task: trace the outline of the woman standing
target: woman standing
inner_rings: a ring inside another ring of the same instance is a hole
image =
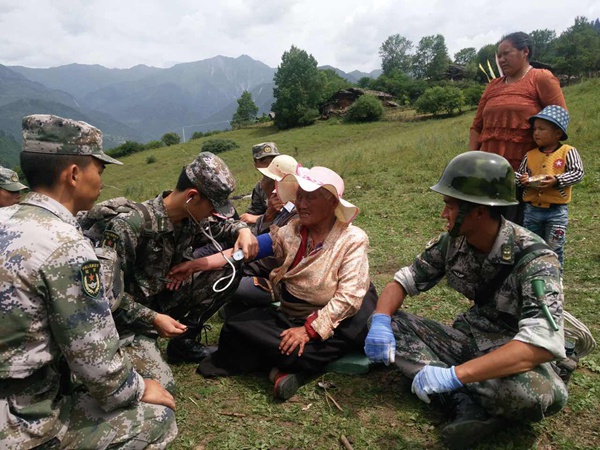
[[[526,152],[536,147],[530,128],[528,119],[548,105],[559,105],[566,109],[565,100],[558,80],[549,70],[533,68],[530,63],[532,44],[530,36],[522,32],[515,32],[504,37],[498,46],[498,60],[504,76],[491,81],[486,88],[480,100],[475,118],[471,127],[469,140],[470,150],[479,150],[501,155],[509,161],[514,170],[517,170]]]

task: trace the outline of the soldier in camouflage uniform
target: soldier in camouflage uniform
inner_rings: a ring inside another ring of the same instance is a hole
[[[45,115],[34,115],[23,118],[23,150],[20,164],[33,190],[20,205],[0,209],[0,449],[55,448],[87,448],[102,449],[112,446],[132,448],[164,448],[175,438],[177,431],[174,415],[175,400],[157,381],[144,379],[133,367],[128,357],[120,352],[118,336],[100,278],[100,264],[89,241],[84,238],[74,216],[78,211],[91,208],[102,188],[101,175],[106,163],[121,164],[102,152],[100,131],[86,123]]]
[[[508,162],[498,155],[480,152],[470,152],[458,156],[449,163],[438,183],[430,189],[445,196],[442,217],[447,220],[449,231],[431,241],[411,266],[400,269],[381,294],[364,350],[371,360],[395,364],[403,375],[413,379],[412,390],[424,401],[429,402],[428,394],[441,394],[442,403],[454,408],[455,418],[440,431],[444,442],[453,448],[468,447],[478,440],[500,428],[506,419],[537,421],[560,410],[566,403],[567,391],[554,362],[565,358],[563,327],[563,294],[560,281],[560,266],[556,256],[537,235],[504,219],[500,214],[502,206],[516,204],[514,173]],[[414,296],[435,286],[445,275],[449,286],[475,302],[470,309],[457,317],[452,327],[398,310],[407,295]]]
[[[17,173],[7,168],[0,166],[0,207],[11,206],[20,202],[21,198],[21,192],[27,189],[27,186],[21,184]]]
[[[214,240],[225,242],[243,250],[245,255],[253,257],[257,250],[256,239],[246,224],[240,221],[217,219],[211,215],[215,210],[222,216],[233,216],[234,210],[228,199],[236,184],[226,164],[218,157],[205,151],[183,169],[175,188],[143,203],[152,220],[152,230],[144,230],[144,216],[137,210],[117,215],[107,225],[102,245],[116,247],[125,276],[126,301],[115,314],[121,335],[136,336],[132,346],[128,347],[137,369],[159,378],[170,377],[170,370],[164,362],[158,367],[148,367],[145,363],[147,351],[157,355],[155,328],[161,336],[172,338],[166,348],[170,362],[198,362],[211,351],[200,343],[198,337],[204,324],[228,299],[237,286],[234,282],[227,290],[218,293],[212,290],[214,283],[228,273],[220,271],[195,274],[181,289],[174,291],[167,289],[168,281],[165,277],[173,266],[193,257],[192,250],[204,246]],[[181,322],[189,328],[181,335],[177,321],[167,322],[163,330],[156,323],[157,312]],[[145,240],[143,234],[150,232]],[[240,273],[234,281],[239,282]]]
[[[252,225],[256,223],[257,219],[267,211],[269,194],[263,190],[263,185],[262,180],[257,182],[252,192],[251,199],[251,203],[246,213],[242,214],[240,220]],[[252,150],[253,159],[255,168],[259,169],[266,169],[275,157],[280,155],[275,143],[270,142],[253,145]]]

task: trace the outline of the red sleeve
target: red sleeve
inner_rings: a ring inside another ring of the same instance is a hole
[[[567,109],[563,93],[558,79],[548,70],[539,70],[536,82],[536,88],[539,101],[542,108],[551,105],[557,105]]]

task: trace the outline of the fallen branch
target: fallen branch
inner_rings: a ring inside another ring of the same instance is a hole
[[[334,404],[340,412],[344,412],[340,405],[337,402],[325,389],[325,393],[326,397],[330,399]]]
[[[346,450],[353,450],[353,447],[345,436],[346,435],[341,435],[340,440]]]

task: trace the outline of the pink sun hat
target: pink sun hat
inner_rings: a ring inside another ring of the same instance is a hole
[[[322,187],[336,196],[340,200],[335,210],[336,217],[342,222],[349,223],[353,221],[357,215],[359,211],[358,207],[343,199],[344,185],[343,179],[334,171],[325,167],[316,166],[310,169],[302,167],[298,168],[296,174],[289,174],[284,176],[282,180],[276,183],[277,194],[283,203],[295,201],[298,186],[309,193]]]

